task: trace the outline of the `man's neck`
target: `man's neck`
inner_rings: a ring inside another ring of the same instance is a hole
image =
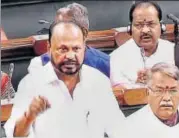
[[[151,55],[155,53],[158,47],[158,42],[156,45],[149,49],[144,48],[144,52],[146,57],[150,57]],[[138,45],[139,48],[143,48],[142,47]]]
[[[154,54],[157,48],[153,49],[151,49],[147,50],[149,49],[144,49],[145,51],[145,56],[148,57],[149,57],[153,54]]]
[[[55,72],[59,80],[62,80],[65,84],[66,85],[71,96],[73,99],[73,92],[75,88],[77,83],[80,81],[80,76],[78,71],[76,74],[72,75],[67,75],[63,73],[61,73],[58,69],[54,67]]]
[[[166,123],[166,125],[171,127],[176,125],[179,121],[179,117],[178,110],[177,112],[170,117],[170,118],[165,120],[161,119],[160,119],[165,125]]]

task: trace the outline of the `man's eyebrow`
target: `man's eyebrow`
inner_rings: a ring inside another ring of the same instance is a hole
[[[164,87],[157,85],[156,84],[156,88],[163,89],[164,89]]]
[[[148,23],[155,23],[155,21],[153,20],[149,21],[146,22]]]
[[[172,89],[176,89],[178,87],[176,86],[173,86],[168,88]]]
[[[156,86],[156,88],[163,89],[167,89],[165,88],[169,89],[173,89],[177,88],[177,86],[173,86],[169,87],[169,86],[164,87],[160,86]]]

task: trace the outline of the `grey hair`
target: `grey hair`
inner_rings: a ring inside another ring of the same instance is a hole
[[[175,65],[162,62],[155,64],[147,73],[147,84],[149,85],[150,82],[152,78],[152,75],[157,72],[163,73],[164,74],[176,80],[177,81],[179,81],[179,70]]]
[[[84,27],[85,26],[86,29],[89,30],[89,22],[88,15],[88,11],[86,7],[80,4],[76,3],[72,3],[72,4],[67,5],[67,9],[68,7],[72,12],[73,14],[74,12],[74,18],[77,20],[81,21],[81,25],[82,23]]]
[[[65,7],[61,8],[58,10],[57,10],[56,14],[56,18],[58,21],[58,17],[59,15],[66,16],[67,16],[67,19],[66,20],[75,22],[77,24],[81,27],[85,36],[87,36],[89,30],[89,26],[88,11],[86,7],[80,4],[76,3],[71,3],[73,4],[70,4]]]

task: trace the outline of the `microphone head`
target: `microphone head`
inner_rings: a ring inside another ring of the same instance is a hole
[[[43,20],[39,20],[38,23],[41,24],[49,24],[51,23],[47,21],[42,19]]]
[[[179,18],[172,14],[167,14],[167,18],[178,24],[179,24]]]
[[[170,18],[172,15],[173,14],[167,14],[167,18]]]

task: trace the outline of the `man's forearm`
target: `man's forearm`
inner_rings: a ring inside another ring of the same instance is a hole
[[[30,127],[32,124],[34,119],[27,117],[24,113],[24,116],[17,121],[15,125],[14,133],[14,137],[23,137],[28,136],[30,128]]]

